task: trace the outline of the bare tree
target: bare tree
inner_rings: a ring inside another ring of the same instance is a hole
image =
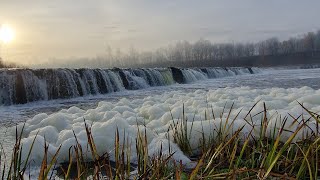
[[[271,39],[267,39],[265,42],[265,46],[266,54],[269,55],[278,55],[279,53],[279,44],[280,44],[278,39],[276,38],[269,38]]]
[[[256,55],[255,54],[255,45],[251,43],[248,43],[244,45],[244,57],[248,57]]]
[[[200,39],[193,43],[186,41],[180,41],[172,45],[160,48],[150,52],[139,52],[132,46],[128,52],[122,52],[119,48],[115,51],[109,46],[107,46],[105,55],[94,58],[89,60],[85,58],[80,59],[76,64],[83,65],[105,67],[112,67],[116,66],[123,67],[128,67],[136,65],[151,64],[153,63],[157,65],[166,64],[172,65],[187,64],[187,62],[205,62],[212,61],[231,60],[234,62],[241,58],[256,56],[277,56],[281,55],[300,56],[310,52],[313,55],[315,51],[320,51],[320,31],[314,32],[310,32],[300,36],[290,38],[290,39],[282,41],[274,37],[255,43],[218,43],[214,44],[208,40]],[[4,65],[0,58],[0,66],[4,66]],[[73,60],[68,63],[74,62]]]
[[[320,51],[320,30],[316,33],[315,42],[315,49],[318,51]]]
[[[311,32],[310,32],[306,34],[303,39],[304,51],[309,52],[311,52],[315,50],[315,43],[316,37],[315,33]]]
[[[5,67],[1,57],[0,58],[0,68],[4,68]]]

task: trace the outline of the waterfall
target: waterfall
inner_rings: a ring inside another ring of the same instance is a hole
[[[217,73],[215,73],[217,78],[226,77],[226,76],[230,76],[230,72],[229,74],[228,71],[226,69],[222,68],[217,68],[213,70]]]
[[[172,72],[168,69],[161,69],[155,72],[160,72],[162,76],[164,81],[164,85],[170,85],[175,83],[174,79],[173,78]]]
[[[195,81],[200,80],[208,79],[208,76],[203,72],[201,70],[193,69],[187,68],[189,69],[182,69],[182,73],[185,79],[186,84],[187,83],[190,83]]]
[[[105,94],[119,91],[141,89],[156,86],[164,86],[176,83],[191,83],[200,80],[204,80],[210,78],[216,78],[236,75],[260,73],[260,69],[256,68],[172,68],[150,68],[128,69],[121,69],[117,68],[111,69],[68,69],[64,68],[54,69],[0,69],[0,105],[22,104],[34,101],[55,99],[72,98],[82,96],[100,94]]]
[[[16,90],[15,89],[16,85],[22,83],[23,81],[21,76],[19,77],[20,81],[17,80],[17,84],[16,82],[15,84],[16,78],[15,74],[12,74],[9,69],[8,71],[1,71],[0,76],[0,103],[6,105],[11,105],[15,100],[15,94]]]
[[[23,71],[19,74],[22,78],[22,82],[21,86],[23,86],[18,89],[16,89],[16,91],[20,90],[24,90],[25,92],[25,96],[23,102],[27,102],[41,100],[48,100],[47,91],[47,89],[45,81],[40,79],[36,76],[29,70],[25,71]],[[67,81],[70,79],[66,78]],[[20,89],[20,88],[24,88],[25,89]]]
[[[107,74],[106,74],[109,78],[113,88],[114,92],[119,91],[121,91],[125,89],[121,80],[121,76],[120,78],[119,74],[117,74],[114,72],[110,70],[106,70]]]
[[[157,86],[161,86],[166,85],[165,82],[163,75],[160,73],[162,72],[157,69],[149,69],[149,71],[151,75],[155,80]]]
[[[125,75],[128,82],[129,83],[128,88],[129,89],[133,90],[145,88],[150,86],[148,84],[146,81],[147,80],[142,77],[135,75],[133,71],[131,70],[124,70],[123,72]]]

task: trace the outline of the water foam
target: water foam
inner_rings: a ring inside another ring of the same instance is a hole
[[[86,121],[87,125],[91,127],[93,137],[97,146],[98,153],[101,155],[107,152],[110,153],[112,159],[114,148],[114,142],[116,129],[119,130],[121,145],[124,139],[131,143],[131,147],[132,161],[135,161],[135,142],[138,132],[145,132],[148,139],[149,155],[154,156],[162,146],[162,151],[167,154],[175,152],[173,158],[184,163],[189,163],[190,161],[172,140],[173,130],[168,131],[171,124],[181,121],[182,118],[188,120],[188,134],[190,133],[191,146],[196,152],[203,132],[206,137],[212,136],[217,128],[224,123],[231,107],[230,119],[237,118],[234,122],[228,121],[230,135],[244,125],[242,132],[244,138],[252,129],[252,125],[254,125],[253,137],[258,137],[260,133],[259,128],[262,118],[263,105],[264,101],[268,110],[269,126],[266,134],[271,137],[270,133],[272,128],[281,126],[280,117],[289,117],[285,129],[293,131],[299,127],[299,121],[294,121],[288,114],[294,117],[299,117],[303,112],[307,114],[299,104],[300,101],[305,107],[314,112],[320,112],[320,90],[315,90],[308,87],[285,89],[280,88],[258,89],[254,89],[247,87],[240,87],[236,88],[224,88],[210,91],[198,90],[189,93],[178,91],[168,92],[161,95],[149,96],[142,99],[129,100],[124,98],[116,103],[112,103],[104,101],[100,102],[96,108],[85,111],[76,107],[72,107],[68,109],[64,109],[56,113],[49,115],[43,113],[35,116],[26,122],[24,132],[22,157],[24,161],[34,138],[37,133],[38,135],[31,154],[31,159],[38,163],[42,161],[44,142],[49,144],[49,154],[53,155],[60,145],[62,145],[58,158],[58,162],[63,162],[68,160],[69,148],[76,143],[73,133],[75,133],[79,142],[83,147],[87,147],[87,138],[85,130],[84,118]],[[307,135],[310,135],[312,131],[316,131],[315,120],[308,121],[309,128],[303,128],[298,134],[295,140],[301,139]],[[281,141],[285,141],[293,132],[287,131],[281,135]],[[251,111],[251,118],[248,118],[247,113],[256,102],[257,104]],[[89,152],[87,160],[93,160]],[[250,125],[243,119],[246,118]],[[166,138],[170,137],[171,142]],[[220,116],[225,117],[220,120]],[[20,123],[19,128],[23,126]]]

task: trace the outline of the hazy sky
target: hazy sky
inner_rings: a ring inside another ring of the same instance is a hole
[[[310,31],[320,29],[318,18],[320,17],[320,0],[314,0],[220,0],[175,0],[81,0],[0,0],[0,24],[6,23],[12,26],[16,32],[16,37],[13,43],[1,46],[1,53],[6,59],[24,64],[44,62],[51,58],[88,57],[93,57],[104,53],[108,45],[114,48],[127,49],[132,46],[141,50],[148,50],[174,43],[180,40],[194,41],[201,38],[208,39],[214,42],[247,42],[257,41],[274,36],[283,39]]]

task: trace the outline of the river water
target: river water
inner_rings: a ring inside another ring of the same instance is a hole
[[[203,80],[194,82],[190,84],[175,84],[167,86],[153,87],[137,90],[126,90],[119,92],[112,93],[104,95],[80,97],[78,98],[61,100],[41,101],[29,103],[22,105],[0,106],[0,135],[1,151],[10,152],[14,141],[14,138],[8,130],[8,127],[11,127],[18,123],[23,122],[39,113],[45,113],[50,114],[71,106],[75,106],[85,110],[91,108],[95,108],[100,101],[117,102],[122,98],[126,98],[130,100],[139,99],[149,96],[154,96],[173,91],[190,92],[200,89],[207,91],[222,88],[229,87],[233,88],[246,86],[255,89],[276,88],[299,88],[305,86],[311,87],[313,89],[320,89],[320,69],[262,69],[260,74],[250,74]]]

